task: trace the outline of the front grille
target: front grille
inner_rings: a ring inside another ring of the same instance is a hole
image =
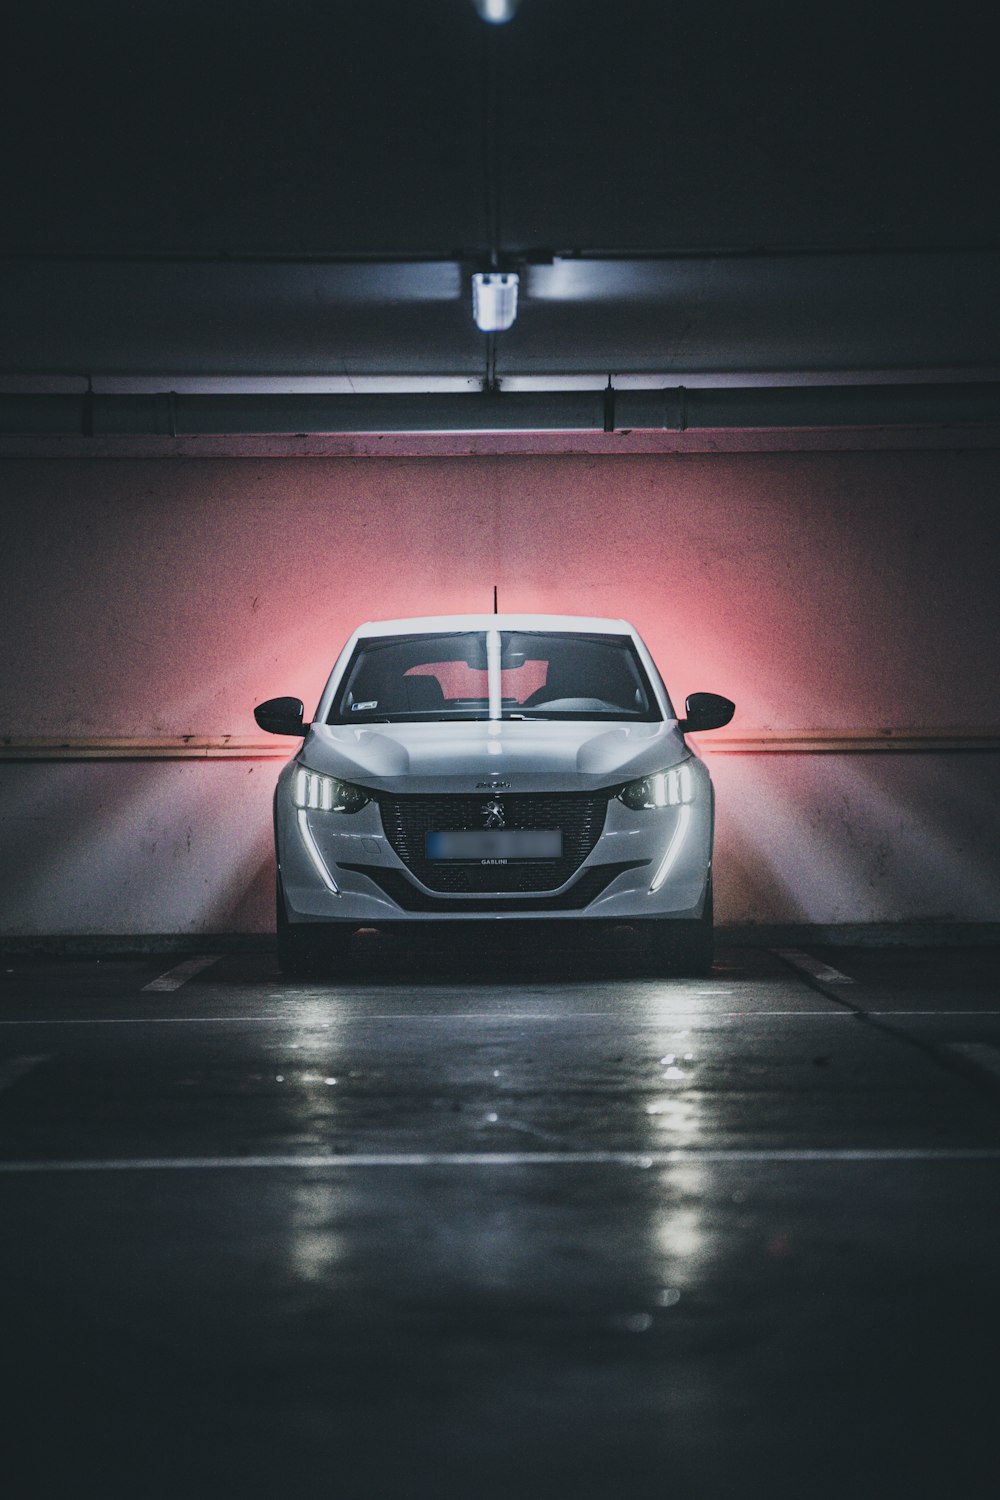
[[[492,912],[581,911],[590,904],[623,872],[646,865],[649,861],[634,861],[620,863],[596,865],[588,870],[567,890],[557,895],[541,895],[533,897],[505,897],[491,900],[483,896],[472,899],[432,895],[419,889],[400,871],[378,866],[355,864],[338,864],[338,868],[361,873],[382,889],[402,910],[414,912],[436,912],[443,916],[469,912],[488,913]]]
[[[385,834],[398,856],[424,886],[443,893],[466,894],[526,893],[556,890],[569,880],[594,848],[603,831],[610,791],[593,794],[550,793],[501,795],[507,830],[562,830],[564,852],[559,860],[536,860],[495,865],[430,861],[425,858],[426,833],[484,829],[484,807],[489,795],[410,795],[393,798],[380,793],[377,798]]]

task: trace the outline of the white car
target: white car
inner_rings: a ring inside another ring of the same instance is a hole
[[[683,733],[720,727],[732,718],[734,704],[714,694],[693,694],[679,722],[654,662],[635,629],[622,620],[543,615],[483,614],[374,622],[355,630],[334,666],[311,724],[304,723],[302,700],[282,696],[255,708],[256,723],[267,732],[304,737],[300,750],[279,777],[274,802],[279,962],[283,972],[295,976],[335,961],[356,929],[448,922],[614,923],[643,928],[655,966],[677,972],[706,972],[712,959],[713,790],[707,770],[686,742]]]

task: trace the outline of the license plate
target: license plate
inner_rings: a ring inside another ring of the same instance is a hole
[[[425,838],[425,853],[428,860],[476,862],[483,861],[500,862],[530,860],[554,860],[562,857],[562,831],[516,830],[488,830],[484,831],[463,831],[429,832]]]

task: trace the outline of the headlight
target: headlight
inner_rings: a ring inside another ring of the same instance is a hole
[[[294,773],[292,789],[293,802],[296,808],[338,813],[355,813],[372,799],[362,788],[329,776],[311,771],[299,765]]]
[[[689,765],[683,764],[674,768],[645,777],[627,784],[617,795],[630,810],[656,809],[687,804],[694,799],[694,780]]]

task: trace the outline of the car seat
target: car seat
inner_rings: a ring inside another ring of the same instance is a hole
[[[406,712],[431,712],[444,708],[445,699],[441,684],[437,677],[427,674],[414,674],[403,677],[406,705]]]

